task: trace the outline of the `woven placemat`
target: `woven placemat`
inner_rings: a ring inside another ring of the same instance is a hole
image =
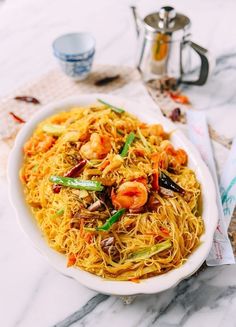
[[[49,72],[34,82],[29,83],[18,89],[8,96],[0,100],[0,140],[12,146],[15,137],[22,125],[16,122],[9,113],[12,112],[21,118],[26,121],[45,104],[71,96],[80,94],[91,93],[109,93],[129,83],[140,79],[138,71],[130,67],[108,66],[99,65],[95,67],[93,71],[85,81],[75,82],[62,73],[60,70],[56,69]],[[119,78],[108,84],[103,86],[95,86],[96,81],[101,80],[103,77],[119,75]],[[29,96],[34,97],[40,101],[40,105],[16,100],[14,98],[17,96]]]
[[[79,82],[75,82],[62,73],[59,69],[52,70],[35,81],[27,84],[11,93],[10,95],[0,100],[0,176],[5,174],[6,163],[9,152],[14,142],[15,137],[20,128],[24,125],[16,121],[9,113],[11,112],[26,121],[43,106],[53,101],[62,99],[70,96],[88,93],[113,93],[123,88],[127,87],[131,90],[137,86],[137,82],[142,83],[141,75],[137,69],[125,66],[98,65],[94,67],[92,72],[86,80]],[[153,80],[143,84],[152,98],[157,104],[165,116],[169,117],[173,109],[177,107],[176,102],[164,92],[162,86],[159,81]],[[217,133],[214,129],[210,127],[210,134],[212,139],[227,148],[230,148],[232,141]],[[233,246],[236,255],[236,212],[235,210],[229,229],[229,233]],[[40,104],[27,103],[15,100],[15,96],[29,96],[34,97],[40,101]],[[97,87],[96,82],[104,78],[119,75],[119,78],[107,84]],[[185,124],[185,112],[191,108],[189,106],[178,104],[178,106],[181,110],[181,120],[179,124]]]

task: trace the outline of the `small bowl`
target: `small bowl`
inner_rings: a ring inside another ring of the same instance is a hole
[[[206,258],[211,248],[218,219],[218,213],[216,203],[216,195],[214,183],[209,170],[194,147],[183,134],[173,123],[169,121],[158,112],[153,110],[148,106],[122,98],[114,96],[102,94],[91,94],[89,95],[81,95],[51,103],[38,112],[26,123],[18,134],[8,162],[8,175],[10,199],[21,227],[30,240],[55,268],[64,274],[74,278],[87,287],[101,293],[117,295],[127,295],[159,293],[175,286],[182,280],[193,274],[202,264]],[[107,102],[126,109],[129,113],[133,114],[146,123],[161,123],[166,131],[171,132],[171,140],[174,146],[183,148],[188,154],[188,165],[196,174],[197,178],[201,185],[203,210],[202,215],[206,229],[200,239],[200,244],[196,250],[189,256],[183,265],[164,274],[139,281],[141,283],[135,283],[128,281],[115,281],[107,280],[75,267],[66,268],[66,257],[50,248],[43,236],[29,208],[26,203],[23,188],[19,178],[19,171],[23,162],[23,146],[32,134],[38,124],[44,119],[61,111],[69,109],[74,106],[84,106],[95,103],[98,97]]]
[[[52,46],[55,57],[57,58],[60,66],[65,74],[75,80],[82,80],[86,78],[90,72],[92,65],[95,52],[95,40],[91,34],[87,33],[69,33],[71,34],[66,34],[59,37],[54,41]]]

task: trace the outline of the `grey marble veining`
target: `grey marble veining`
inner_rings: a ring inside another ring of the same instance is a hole
[[[236,326],[236,266],[229,266],[208,268],[197,275],[183,281],[176,287],[160,294],[137,297],[131,305],[125,305],[118,297],[102,295],[87,289],[72,279],[58,273],[42,258],[23,235],[15,220],[13,210],[10,206],[6,191],[7,183],[6,178],[0,178],[0,311],[0,327],[64,327],[68,326],[103,327],[147,327],[151,326],[166,327],[206,327],[231,327]],[[94,34],[97,41],[96,63],[133,65],[136,51],[136,36],[129,5],[136,4],[142,16],[167,3],[164,1],[144,0],[135,1],[123,0],[104,0],[96,1],[70,0],[35,1],[29,0],[7,0],[0,4],[0,96],[6,95],[20,85],[36,77],[56,65],[51,52],[51,43],[54,38],[69,31],[86,30]],[[180,11],[188,15],[192,21],[192,39],[210,50],[216,61],[216,65],[211,77],[204,87],[189,87],[185,89],[196,109],[205,111],[213,127],[220,133],[230,138],[236,135],[235,123],[236,119],[236,97],[235,93],[236,77],[236,41],[234,34],[236,27],[235,13],[236,5],[235,0],[205,0],[204,2],[183,0],[171,1],[167,4],[172,4]],[[151,103],[142,84],[135,83],[113,93]],[[228,150],[216,144],[215,149],[219,169],[222,169]]]
[[[98,294],[92,298],[82,307],[78,310],[69,316],[62,320],[62,321],[55,324],[54,327],[68,327],[75,323],[79,322],[80,321],[86,316],[92,312],[100,303],[108,299],[110,295]]]
[[[236,285],[226,284],[228,285],[217,285],[211,282],[217,275],[222,274],[224,268],[209,268],[197,276],[194,276],[182,282],[175,288],[161,294],[149,296],[138,296],[135,300],[133,304],[137,309],[136,314],[131,321],[119,321],[125,326],[153,326],[157,325],[162,327],[167,326],[188,326],[190,322],[191,326],[195,326],[191,320],[193,316],[201,315],[201,312],[206,309],[213,312],[223,308],[226,302],[232,302],[236,294]],[[124,315],[128,309],[126,306],[119,301],[116,297],[97,295],[90,301],[77,311],[64,320],[54,326],[67,327],[69,322],[74,322],[73,326],[106,326],[106,321],[109,321],[109,316],[112,314],[116,316],[123,311]],[[104,301],[104,308],[99,308],[100,303]],[[118,326],[116,319],[115,326]],[[115,305],[118,308],[114,309]],[[178,314],[175,313],[178,309]]]

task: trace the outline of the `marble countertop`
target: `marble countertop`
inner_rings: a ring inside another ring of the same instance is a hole
[[[176,287],[161,294],[137,297],[131,305],[125,304],[117,297],[98,294],[84,287],[74,280],[63,275],[54,270],[31,245],[18,226],[7,196],[7,182],[5,177],[0,177],[0,260],[1,264],[0,277],[0,327],[34,327],[69,326],[104,327],[108,326],[141,327],[155,326],[164,327],[173,326],[195,327],[222,326],[227,327],[236,326],[236,266],[225,266],[208,268],[200,274],[182,282]],[[150,0],[129,1],[102,0],[98,1],[86,0],[53,0],[49,1],[43,0],[0,0],[0,73],[1,79],[0,96],[4,96],[19,86],[39,76],[57,65],[51,53],[51,43],[56,36],[70,31],[87,30],[94,34],[97,41],[96,63],[127,65],[133,65],[136,51],[135,31],[129,5],[136,4],[142,16],[157,9],[167,2]],[[235,12],[236,4],[235,0],[206,0],[202,2],[195,0],[167,1],[192,19],[193,40],[209,49],[216,60],[216,66],[208,83],[203,87],[190,87],[185,91],[190,97],[196,109],[206,111],[212,126],[220,133],[231,138],[236,136],[235,122],[236,118],[236,40],[233,35],[236,28]],[[227,150],[219,146],[217,154],[220,164],[223,164]],[[133,90],[127,89],[122,94],[132,98]]]

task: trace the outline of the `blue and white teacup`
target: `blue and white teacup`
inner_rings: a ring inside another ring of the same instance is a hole
[[[62,69],[64,73],[75,80],[82,80],[86,78],[90,72],[92,65],[95,52],[95,40],[91,34],[87,33],[69,33],[71,34],[66,34],[59,37],[53,42],[53,50],[54,54],[57,58]]]

